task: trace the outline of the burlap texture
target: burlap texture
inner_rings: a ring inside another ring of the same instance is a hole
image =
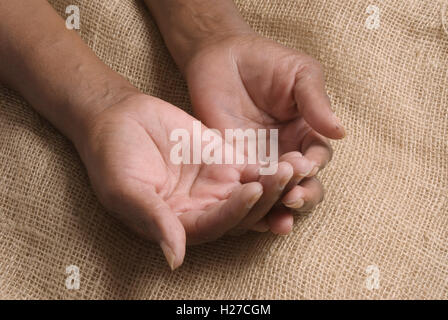
[[[431,0],[279,0],[273,1],[239,0],[238,5],[246,20],[259,32],[289,46],[306,52],[320,60],[325,68],[328,88],[334,108],[348,129],[348,138],[335,144],[335,159],[320,176],[327,189],[325,201],[311,215],[299,218],[291,235],[284,237],[251,233],[239,238],[225,238],[214,243],[188,248],[185,264],[174,273],[169,270],[158,247],[138,239],[107,214],[92,193],[84,168],[70,143],[27,105],[20,97],[2,87],[0,92],[0,298],[139,298],[143,299],[246,298],[302,299],[329,298],[433,298],[448,298],[448,36],[442,28],[442,2]],[[160,97],[188,111],[190,106],[186,85],[165,48],[158,30],[142,2],[131,0],[52,0],[52,4],[63,17],[66,5],[75,4],[81,8],[81,36],[101,59],[145,92]],[[80,267],[81,281],[80,290],[68,290],[65,285],[67,265]],[[371,3],[380,9],[380,28],[372,30],[366,27],[366,9]],[[379,273],[379,289],[369,290],[366,285],[369,265],[377,266]]]

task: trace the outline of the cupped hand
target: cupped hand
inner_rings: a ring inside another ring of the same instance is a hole
[[[229,128],[255,128],[278,129],[280,160],[288,161],[294,169],[293,177],[283,194],[282,205],[277,204],[266,218],[257,221],[257,225],[264,230],[269,228],[276,233],[286,233],[291,230],[293,221],[291,209],[310,209],[323,199],[323,188],[319,181],[312,177],[331,160],[332,151],[328,138],[339,139],[346,135],[340,121],[331,110],[328,96],[325,89],[324,76],[321,66],[316,60],[302,53],[255,34],[246,34],[226,36],[205,42],[186,64],[183,71],[187,80],[195,115],[209,127],[223,131]]]
[[[241,165],[192,164],[173,163],[170,157],[174,142],[169,139],[174,129],[186,129],[192,137],[194,118],[181,110],[159,99],[141,94],[136,94],[126,98],[96,115],[89,123],[80,143],[75,143],[88,172],[93,188],[102,204],[141,236],[157,241],[160,245],[172,269],[179,266],[183,261],[186,243],[194,244],[213,240],[236,228],[249,213],[257,210],[257,201],[262,200],[270,195],[263,195],[263,187],[258,181],[258,172],[253,166]],[[281,189],[292,174],[292,167],[287,163],[281,163],[276,175],[269,177],[271,188]]]

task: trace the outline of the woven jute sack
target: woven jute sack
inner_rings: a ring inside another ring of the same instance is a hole
[[[326,200],[310,214],[297,218],[292,234],[284,237],[251,233],[238,237],[226,237],[214,243],[188,248],[185,264],[173,273],[169,270],[158,247],[134,236],[108,214],[93,194],[84,168],[71,144],[17,95],[3,87],[0,92],[0,298],[75,299],[97,298],[180,299],[210,298],[337,299],[448,298],[448,35],[443,28],[443,3],[435,0],[274,0],[239,0],[237,4],[246,20],[260,33],[313,56],[321,62],[325,70],[328,90],[334,110],[342,119],[348,131],[347,139],[334,144],[335,160],[319,175],[326,188]],[[188,111],[190,107],[187,87],[165,47],[155,23],[141,1],[129,0],[52,0],[52,4],[64,18],[67,5],[78,5],[81,13],[81,36],[102,60],[145,92],[159,97]],[[79,289],[70,282],[78,269],[80,278]]]

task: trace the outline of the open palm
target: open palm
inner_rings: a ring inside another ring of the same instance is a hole
[[[292,208],[301,206],[312,207],[322,199],[322,187],[316,179],[300,179],[304,176],[312,176],[330,161],[332,151],[327,137],[337,139],[345,135],[344,130],[330,108],[330,102],[325,91],[323,72],[319,64],[308,56],[257,35],[224,38],[203,47],[187,64],[185,71],[195,115],[208,126],[223,131],[228,128],[255,128],[278,129],[279,139],[279,154],[285,156],[298,151],[305,157],[296,159],[290,163],[299,177],[294,180],[295,185],[302,180],[301,186],[289,186],[293,188],[283,201],[293,203]]]
[[[79,150],[86,167],[94,189],[101,202],[129,226],[143,236],[159,242],[172,268],[180,265],[183,260],[186,242],[193,244],[216,239],[237,226],[248,214],[257,215],[263,203],[269,196],[263,195],[263,185],[257,181],[259,177],[256,166],[240,165],[194,164],[177,164],[172,162],[170,155],[172,148],[177,142],[170,141],[170,135],[176,129],[186,129],[192,137],[194,118],[176,107],[154,97],[139,94],[128,98],[106,109],[96,116],[89,127],[85,147]],[[281,163],[276,174],[263,180],[265,184],[274,186],[278,190],[277,181],[289,180],[292,174],[292,168],[286,163]]]

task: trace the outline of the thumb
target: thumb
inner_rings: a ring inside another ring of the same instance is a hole
[[[314,59],[307,57],[307,62],[301,62],[302,66],[296,74],[294,89],[294,98],[300,113],[312,129],[325,136],[332,139],[342,139],[346,134],[341,122],[332,111],[330,105],[330,101],[325,89],[324,74],[321,65]]]
[[[171,269],[173,270],[180,266],[184,260],[186,243],[186,236],[184,227],[176,215],[162,198],[152,189],[143,188],[146,190],[139,190],[138,195],[133,194],[129,202],[131,205],[129,206],[134,216],[129,215],[129,211],[127,210],[128,220],[133,220],[131,223],[136,231],[145,238],[150,238],[159,244]]]
[[[186,248],[186,236],[184,227],[176,215],[166,203],[166,202],[161,199],[158,194],[153,195],[151,203],[148,208],[155,228],[154,232],[156,236],[156,240],[159,244],[171,269],[172,270],[177,269],[183,262]]]

